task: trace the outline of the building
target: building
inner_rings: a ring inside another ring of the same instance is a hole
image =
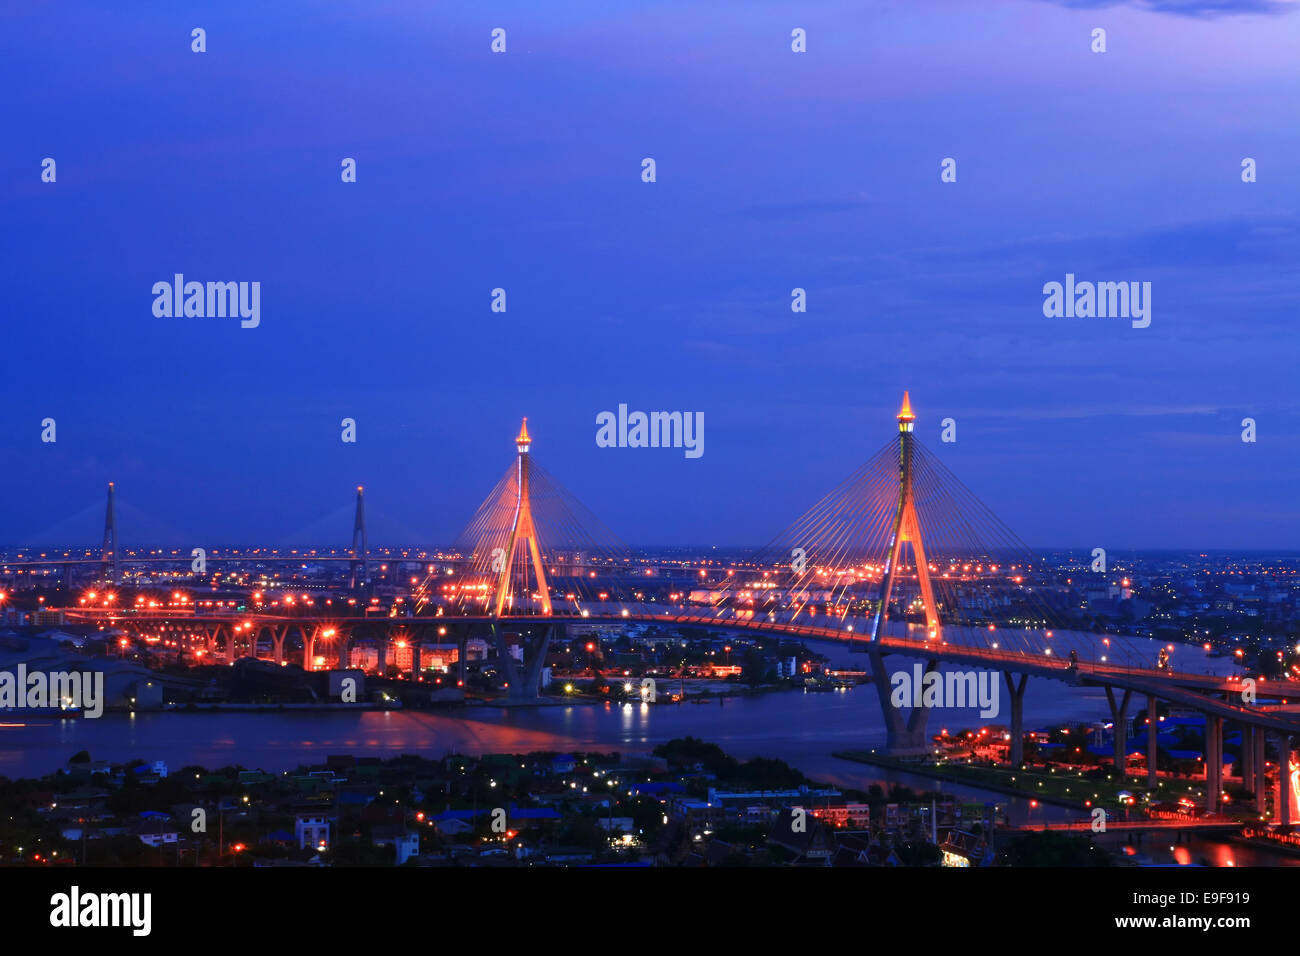
[[[559,775],[571,773],[576,769],[576,760],[573,755],[567,754],[558,754],[551,760],[551,773]]]
[[[298,846],[304,849],[326,849],[330,842],[330,820],[324,813],[317,811],[307,811],[297,813],[295,824],[295,835]]]
[[[795,862],[827,864],[835,851],[829,828],[823,823],[802,814],[801,808],[788,808],[781,811],[774,821],[768,836],[767,844],[779,847],[793,855]]]
[[[674,817],[684,822],[688,829],[694,833],[711,830],[722,821],[724,812],[721,806],[705,801],[680,797],[673,800],[671,804],[671,812]]]
[[[837,827],[851,827],[855,829],[864,829],[870,826],[870,809],[867,804],[855,802],[851,803],[845,803],[823,807],[817,807],[812,810],[812,815],[816,818]]]
[[[400,866],[419,854],[419,833],[401,824],[376,824],[372,830],[372,844],[376,846],[392,846],[395,850],[395,863]]]
[[[153,847],[159,847],[165,845],[175,845],[179,838],[179,828],[169,819],[154,817],[140,824],[134,831],[137,837],[144,843]]]

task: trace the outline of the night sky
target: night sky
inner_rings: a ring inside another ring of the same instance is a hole
[[[901,392],[910,388],[920,439],[1026,541],[1038,546],[1132,548],[1295,548],[1300,541],[1300,269],[1300,4],[1262,2],[1059,3],[1040,0],[921,2],[380,2],[184,4],[170,0],[117,11],[77,2],[9,4],[0,15],[0,172],[4,339],[0,543],[89,544],[99,539],[105,483],[117,481],[125,544],[349,544],[353,487],[366,485],[372,544],[450,542],[511,462],[520,417],[527,414],[538,461],[629,544],[763,544],[893,437]],[[193,280],[261,282],[261,326],[242,330],[237,319],[154,317],[152,286],[178,272]],[[1152,325],[1136,330],[1124,319],[1044,317],[1042,286],[1065,278],[1152,283]],[[704,413],[706,450],[597,448],[595,417],[619,407]],[[357,183],[340,182],[342,158],[357,159]],[[489,51],[493,27],[507,30],[507,53]],[[207,30],[207,53],[190,52],[192,28]],[[807,289],[808,312],[791,312],[792,288]],[[957,443],[939,441],[944,417],[957,420]],[[357,420],[357,443],[340,441],[342,418]],[[957,159],[957,182],[939,181],[944,157]],[[1258,182],[1241,182],[1242,158],[1257,160]],[[1241,442],[1242,418],[1257,420],[1258,442]],[[808,53],[790,51],[793,28],[806,29]],[[657,183],[641,182],[642,158],[657,160]],[[43,418],[57,420],[57,443],[41,443]],[[506,289],[508,312],[490,311],[493,288]],[[1091,52],[1093,28],[1107,30],[1107,53]],[[57,160],[57,182],[41,182],[43,158]]]

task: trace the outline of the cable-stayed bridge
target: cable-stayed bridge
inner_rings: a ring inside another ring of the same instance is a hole
[[[206,612],[193,607],[121,607],[91,604],[62,609],[73,620],[104,622],[139,633],[180,635],[200,652],[229,661],[270,649],[272,659],[283,663],[291,636],[300,644],[305,668],[331,658],[344,665],[352,641],[376,641],[382,674],[389,644],[416,645],[428,636],[457,641],[463,677],[466,640],[480,632],[494,641],[511,696],[535,697],[548,647],[565,624],[626,621],[701,627],[798,639],[842,642],[867,654],[892,753],[928,752],[930,707],[895,705],[887,657],[922,660],[925,675],[938,675],[944,665],[964,665],[1000,673],[1010,701],[1011,763],[1022,762],[1024,689],[1030,676],[1105,688],[1115,728],[1115,763],[1124,767],[1129,712],[1135,693],[1153,714],[1158,699],[1193,708],[1207,716],[1207,799],[1217,808],[1222,790],[1223,724],[1229,720],[1242,727],[1244,776],[1258,794],[1265,792],[1266,738],[1273,735],[1278,753],[1290,753],[1300,721],[1290,702],[1300,699],[1300,684],[1273,681],[1256,689],[1265,704],[1249,703],[1240,679],[1176,672],[1148,641],[1062,630],[1052,570],[916,439],[910,399],[905,393],[895,436],[868,461],[755,554],[727,568],[699,569],[699,580],[664,589],[644,564],[534,460],[526,418],[516,438],[516,456],[465,527],[450,555],[437,557],[403,609],[377,619],[358,601]],[[363,491],[358,487],[352,547],[341,555],[284,554],[283,561],[348,561],[350,590],[363,593],[370,583]],[[123,564],[178,560],[174,555],[123,560],[117,542],[114,489],[110,484],[103,549],[96,557],[49,559],[47,563],[96,561],[109,588],[123,580]],[[1279,812],[1289,821],[1294,796],[1287,786],[1279,787]],[[1156,753],[1157,722],[1147,721],[1149,758]],[[506,646],[513,639],[525,647],[517,663]],[[1155,788],[1155,760],[1148,759],[1149,787]]]

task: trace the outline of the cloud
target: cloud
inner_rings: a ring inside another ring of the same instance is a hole
[[[1292,0],[1047,0],[1070,9],[1099,9],[1125,5],[1144,11],[1205,19],[1225,16],[1244,15],[1284,15],[1300,9],[1300,4]]]
[[[1046,261],[1073,261],[1094,268],[1170,268],[1281,265],[1294,261],[1300,250],[1300,219],[1286,213],[1251,216],[1239,216],[1210,221],[1194,221],[1124,232],[1117,231],[1082,235],[1061,234],[1031,235],[995,243],[966,247],[940,246],[919,254],[945,264],[964,259],[970,262],[1000,262],[1009,268],[1013,261],[1037,268]]]

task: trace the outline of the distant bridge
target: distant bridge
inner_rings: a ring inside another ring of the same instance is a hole
[[[417,644],[432,633],[458,643],[463,681],[465,643],[476,629],[493,640],[512,697],[536,696],[543,662],[559,626],[578,624],[632,622],[732,630],[784,638],[838,641],[868,653],[892,754],[922,754],[932,750],[926,728],[930,707],[895,707],[885,655],[921,658],[929,675],[945,664],[966,664],[1002,672],[1010,699],[1011,763],[1023,763],[1023,694],[1029,676],[1104,688],[1116,730],[1114,763],[1125,768],[1129,708],[1134,694],[1144,697],[1148,715],[1162,699],[1206,715],[1207,808],[1213,812],[1221,802],[1224,721],[1243,728],[1242,775],[1262,811],[1268,789],[1267,739],[1290,767],[1300,718],[1290,702],[1300,700],[1300,686],[1286,681],[1259,683],[1255,691],[1264,704],[1247,703],[1242,681],[1175,671],[1123,638],[1051,630],[1040,561],[913,437],[915,417],[905,393],[895,439],[744,567],[727,569],[724,584],[704,583],[697,597],[683,592],[667,603],[645,598],[646,581],[610,575],[611,569],[634,567],[600,523],[534,463],[526,418],[516,440],[517,458],[473,517],[454,550],[464,556],[451,576],[435,570],[417,590],[409,616],[333,616],[327,611],[285,613],[84,607],[64,609],[69,620],[115,625],[141,635],[169,635],[227,661],[254,655],[268,636],[274,661],[284,663],[286,639],[297,634],[307,670],[327,646],[342,665],[352,641],[377,641],[382,674],[390,642]],[[360,487],[352,550],[345,556],[306,554],[278,556],[295,562],[350,561],[353,587],[369,582]],[[1042,627],[973,626],[990,588]],[[1290,822],[1300,797],[1292,778],[1299,773],[1278,775],[1275,817]],[[111,485],[102,564],[113,581],[120,576]],[[1156,789],[1157,721],[1148,720],[1148,789]],[[508,634],[531,638],[521,673],[506,647]],[[272,559],[258,552],[226,552],[244,561]]]

